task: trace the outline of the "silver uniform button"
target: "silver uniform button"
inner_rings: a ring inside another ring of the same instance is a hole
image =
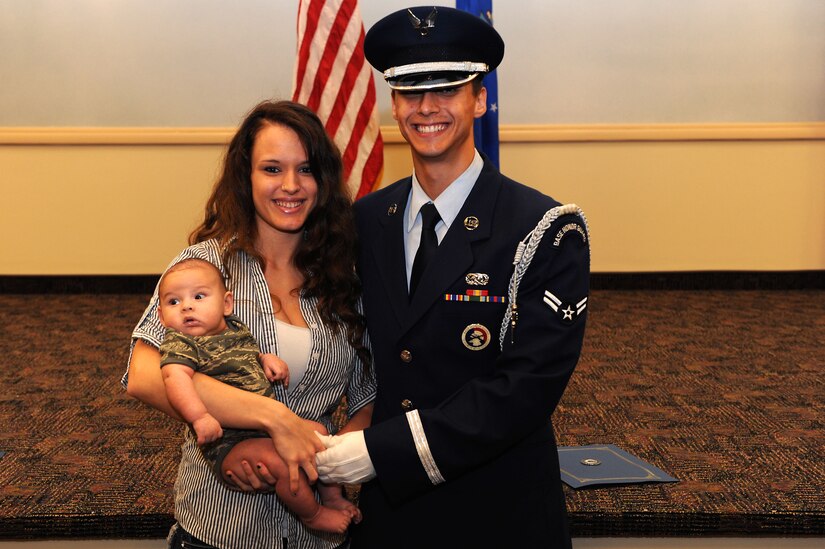
[[[412,355],[410,351],[405,349],[401,351],[400,356],[401,360],[406,363],[410,363],[412,360]]]
[[[413,409],[413,405],[411,401],[408,399],[403,399],[401,402],[401,406],[404,411],[409,411]]]

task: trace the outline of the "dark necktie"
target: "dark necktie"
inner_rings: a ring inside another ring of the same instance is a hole
[[[441,220],[440,216],[436,208],[433,203],[429,202],[421,206],[422,221],[423,221],[420,244],[415,256],[411,273],[409,294],[411,298],[427,265],[435,253],[438,246],[438,241],[435,229],[436,224]]]

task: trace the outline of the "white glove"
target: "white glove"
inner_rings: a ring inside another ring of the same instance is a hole
[[[318,432],[319,431],[314,431],[316,435],[321,441],[324,445],[326,449],[336,444],[334,441],[335,437],[331,435],[324,435]]]
[[[316,467],[320,478],[323,482],[352,484],[365,482],[376,477],[375,470],[368,452],[365,441],[363,431],[355,431],[338,436],[332,436],[320,437],[327,449],[316,454]]]

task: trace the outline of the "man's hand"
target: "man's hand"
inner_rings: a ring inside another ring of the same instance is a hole
[[[212,416],[207,413],[198,418],[193,422],[192,426],[197,436],[197,441],[198,445],[202,445],[213,442],[221,437],[223,433],[220,423]]]
[[[366,446],[363,431],[354,431],[338,436],[319,436],[327,449],[316,454],[316,464],[319,476],[322,481],[332,483],[344,483],[348,484],[361,483],[375,478],[376,474]]]

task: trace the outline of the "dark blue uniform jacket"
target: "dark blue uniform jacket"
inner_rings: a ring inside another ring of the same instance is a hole
[[[480,177],[424,273],[413,300],[408,299],[404,253],[403,217],[411,186],[410,177],[358,200],[355,207],[360,243],[358,270],[364,289],[364,303],[378,384],[372,427],[365,431],[365,438],[378,478],[362,486],[360,501],[364,521],[354,529],[353,548],[454,547],[570,547],[554,434],[549,420],[579,359],[585,326],[589,271],[589,241],[584,220],[577,214],[562,215],[547,231],[519,287],[515,330],[507,329],[503,351],[498,340],[507,302],[496,301],[507,296],[516,246],[558,202],[502,175],[487,160]],[[405,413],[417,409],[432,457],[445,481],[435,486],[423,467]],[[487,292],[488,301],[459,301],[467,293]],[[488,275],[486,285],[469,285],[467,275]]]

